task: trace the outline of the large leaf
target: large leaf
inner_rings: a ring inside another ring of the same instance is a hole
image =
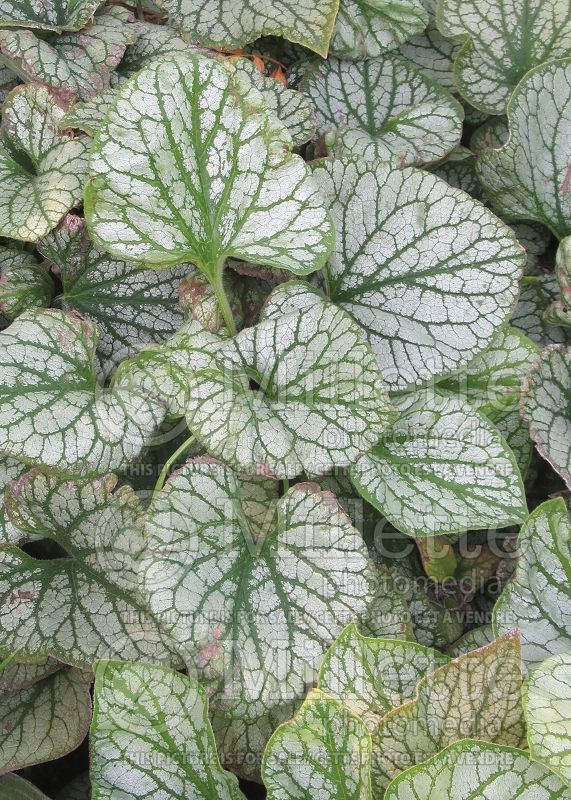
[[[390,0],[341,0],[329,51],[336,56],[358,60],[378,57],[388,50],[393,50],[416,34],[424,30],[428,21],[428,15],[420,0],[401,0],[395,3]]]
[[[513,93],[507,106],[510,134],[508,142],[499,150],[487,149],[480,154],[478,161],[479,175],[487,194],[500,212],[511,218],[534,220],[545,224],[560,238],[571,233],[571,141],[570,131],[571,103],[571,59],[564,59],[539,66],[524,77]]]
[[[43,3],[33,3],[28,0],[0,0],[0,27],[16,27],[37,28],[59,32],[66,30],[78,30],[86,24],[102,0],[53,0]]]
[[[380,722],[381,717],[395,707],[414,697],[415,689],[421,678],[449,661],[448,657],[436,651],[413,642],[367,637],[361,635],[354,623],[343,630],[328,651],[320,668],[318,686],[326,694],[337,699],[351,711],[363,719],[369,731],[374,730]]]
[[[304,800],[311,797],[318,797],[324,800],[371,800],[370,766],[371,758],[371,740],[367,729],[361,720],[350,712],[340,703],[317,690],[312,690],[295,718],[281,725],[272,736],[265,751],[262,767],[262,776],[268,792],[268,800]]]
[[[356,162],[337,160],[319,163],[314,172],[330,210],[338,233],[335,248],[327,268],[331,298],[352,314],[366,332],[387,382],[392,389],[403,389],[436,376],[449,374],[459,369],[490,344],[497,329],[505,320],[518,295],[518,281],[525,257],[512,232],[479,203],[432,175],[420,171],[391,169],[388,165],[366,166]]]
[[[531,371],[522,390],[521,411],[523,416],[529,423],[530,435],[535,442],[538,451],[553,467],[561,476],[569,488],[571,488],[571,347],[566,348],[553,346],[545,349]]]
[[[571,716],[568,711],[571,700],[571,654],[565,653],[550,658],[534,669],[526,679],[523,690],[523,700],[526,717],[528,740],[532,757],[541,762],[562,777],[567,784],[571,784]]]
[[[524,488],[514,456],[492,424],[463,400],[450,396],[440,396],[431,389],[405,395],[395,400],[398,419],[393,429],[351,468],[351,478],[358,491],[399,530],[415,536],[451,533],[490,527],[504,527],[524,520],[527,512]]]
[[[309,67],[300,87],[314,104],[317,114],[318,132],[325,135],[326,148],[330,154],[362,157],[369,161],[379,160],[390,161],[400,167],[412,164],[423,164],[441,159],[459,143],[462,124],[462,108],[447,90],[430,81],[402,58],[390,53],[381,58],[363,62],[353,63],[332,58]]]
[[[2,734],[0,741],[0,772],[8,772],[30,765],[59,758],[76,748],[86,736],[91,716],[91,705],[89,689],[90,675],[73,668],[66,668],[18,692],[1,694],[0,723]]]
[[[278,8],[269,0],[240,0],[239,5],[233,0],[158,0],[158,4],[168,13],[173,24],[184,33],[185,37],[204,45],[225,50],[240,47],[265,35],[274,34],[313,50],[323,56],[327,55],[330,38],[339,6],[339,0],[282,0]]]
[[[183,265],[161,271],[147,270],[112,257],[90,241],[83,219],[68,214],[58,228],[38,243],[38,249],[57,269],[64,289],[58,300],[65,311],[76,311],[96,323],[99,333],[97,352],[103,374],[107,375],[121,361],[132,356],[146,345],[164,340],[180,328],[183,322],[183,313],[178,304],[180,283],[191,267]]]
[[[80,203],[87,169],[87,145],[84,138],[72,138],[69,132],[60,133],[58,127],[65,110],[59,106],[46,88],[36,84],[16,88],[8,97],[2,109],[2,126],[0,130],[0,235],[27,241],[35,241],[50,231],[67,211]]]
[[[494,609],[494,626],[497,634],[518,627],[521,635],[523,658],[528,665],[532,666],[552,655],[571,650],[571,564],[570,545],[571,529],[564,500],[559,498],[544,503],[534,510],[521,529],[518,541],[520,554],[515,577],[504,590]]]
[[[221,768],[208,715],[207,699],[203,689],[184,675],[158,666],[102,660],[96,667],[93,720],[91,730],[91,780],[93,787],[93,800],[160,798],[164,800],[215,800],[239,800],[243,797],[236,778]]]
[[[126,466],[151,439],[152,434],[164,417],[165,409],[138,388],[106,390],[97,385],[94,368],[94,361],[97,336],[96,329],[88,322],[76,316],[53,310],[28,311],[16,319],[8,329],[0,332],[0,361],[4,379],[0,388],[0,453],[29,463],[43,465],[68,474],[99,474]]]
[[[39,265],[33,255],[27,252],[9,248],[0,248],[0,313],[10,319],[16,317],[25,310],[49,305],[53,291],[53,284],[45,266]]]
[[[522,750],[467,739],[448,747],[426,762],[405,771],[390,784],[385,795],[385,800],[441,800],[452,798],[456,800],[535,800],[565,800],[568,796],[567,790],[558,778],[540,765],[531,760],[528,754]]]
[[[438,27],[444,35],[462,41],[463,45],[455,60],[454,69],[458,90],[471,105],[490,114],[500,114],[504,112],[511,94],[517,83],[530,69],[547,61],[568,55],[571,48],[571,9],[565,0],[471,0],[440,0],[437,16]]]
[[[154,613],[178,642],[190,669],[197,672],[218,691],[217,707],[231,716],[254,719],[268,712],[272,707],[303,696],[306,684],[313,680],[318,663],[334,637],[349,620],[364,613],[373,596],[374,575],[364,543],[330,493],[320,492],[315,484],[301,483],[291,488],[276,504],[264,499],[264,481],[250,479],[243,482],[226,466],[198,459],[174,474],[147,511],[148,548],[141,561],[141,574],[146,598]],[[256,522],[252,501],[264,511]]]
[[[417,697],[388,713],[381,721],[373,737],[373,785],[380,794],[393,777],[407,768],[423,762],[454,742],[467,737],[471,737],[512,746],[520,746],[524,739],[524,726],[520,695],[521,685],[519,641],[513,635],[504,637],[489,645],[455,659],[421,680],[417,688]]]
[[[127,45],[135,41],[138,32],[132,15],[127,9],[112,5],[96,15],[92,25],[77,33],[66,33],[47,42],[31,30],[0,30],[0,56],[15,72],[28,81],[35,82],[51,87],[58,98],[68,100],[78,97],[84,100],[98,94],[108,87],[111,73],[121,60]]]
[[[147,613],[138,595],[138,561],[145,548],[142,507],[130,487],[115,490],[116,479],[112,476],[94,481],[64,481],[33,470],[7,490],[7,501],[12,521],[24,534],[47,537],[63,548],[63,556],[50,559],[35,559],[13,545],[0,548],[0,649],[33,659],[43,655],[52,655],[64,662],[87,668],[98,658],[110,657],[171,662],[173,658],[166,640],[154,619]]]
[[[15,774],[8,774],[0,778],[0,800],[49,800],[46,795],[26,780]]]
[[[159,267],[190,261],[198,265],[219,288],[225,260],[229,255],[306,274],[322,266],[329,253],[333,236],[331,224],[304,160],[290,152],[291,137],[264,105],[258,92],[239,78],[231,64],[196,55],[151,64],[131,79],[112,106],[95,141],[90,163],[90,177],[85,195],[86,215],[93,236],[103,248],[126,260]]]

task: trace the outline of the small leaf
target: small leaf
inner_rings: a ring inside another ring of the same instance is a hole
[[[0,777],[0,800],[48,800],[50,799],[32,784],[15,774],[8,774]]]
[[[417,686],[417,698],[394,709],[386,715],[373,735],[373,787],[381,795],[383,790],[393,778],[405,769],[425,761],[452,743],[467,736],[510,746],[520,746],[524,739],[524,726],[520,695],[521,684],[519,640],[512,635],[508,635],[487,646],[455,659],[421,680]]]
[[[78,747],[87,733],[91,716],[91,705],[89,689],[90,679],[88,674],[73,668],[61,669],[53,675],[17,692],[3,694],[0,713],[0,727],[2,734],[0,741],[0,773],[21,769],[26,766],[60,758]]]
[[[19,543],[22,539],[21,532],[16,529],[12,524],[6,511],[4,499],[6,488],[14,481],[21,477],[22,474],[27,471],[27,466],[16,460],[11,458],[0,458],[0,543]]]
[[[399,417],[393,429],[351,468],[351,479],[362,496],[375,507],[399,530],[413,536],[453,533],[489,527],[504,527],[524,520],[527,512],[524,488],[514,456],[491,423],[464,401],[450,396],[440,396],[429,390],[401,396],[394,401]]]
[[[394,779],[387,789],[384,800],[442,800],[447,797],[456,800],[505,800],[512,798],[523,800],[565,800],[568,792],[557,777],[531,759],[525,751],[466,739],[446,748],[424,763],[409,769]]]
[[[0,55],[15,72],[27,81],[39,83],[52,88],[56,97],[67,101],[77,98],[86,100],[100,93],[108,87],[111,74],[122,58],[127,45],[135,41],[138,32],[132,15],[127,9],[116,6],[110,6],[94,16],[93,24],[77,33],[67,33],[46,41],[31,30],[0,30]]]
[[[37,84],[16,88],[8,97],[2,109],[2,126],[0,130],[0,210],[1,214],[0,235],[24,241],[35,241],[53,228],[67,211],[80,203],[87,169],[87,144],[84,138],[71,138],[69,134],[59,132],[58,127],[64,113],[46,88]]]
[[[566,348],[553,346],[543,350],[538,360],[531,370],[522,390],[521,403],[521,412],[524,419],[528,421],[530,434],[540,455],[559,473],[569,488],[571,488],[571,347]]]
[[[329,800],[340,798],[347,800],[371,800],[370,770],[371,744],[369,733],[361,720],[352,714],[338,702],[318,690],[312,690],[296,717],[280,726],[271,737],[265,752],[262,767],[262,777],[268,792],[268,800],[300,800],[311,797],[317,797]]]
[[[114,102],[95,140],[90,161],[90,178],[85,195],[86,215],[92,235],[102,248],[125,260],[161,267],[190,261],[200,267],[218,288],[225,259],[230,256],[306,274],[322,266],[331,248],[333,236],[331,224],[309,170],[300,157],[290,153],[290,136],[265,107],[259,94],[239,78],[231,64],[196,55],[151,64],[132,78]]]
[[[194,49],[169,26],[162,24],[153,24],[144,20],[137,20],[138,35],[135,41],[128,46],[124,56],[117,68],[116,77],[126,79],[138,72],[152,61],[158,59],[165,59],[180,53],[187,53]]]
[[[366,637],[360,634],[355,624],[350,624],[341,633],[329,649],[322,663],[319,674],[318,685],[323,692],[336,699],[365,722],[368,730],[374,730],[383,716],[395,707],[414,697],[416,685],[423,676],[448,662],[448,657],[434,650],[412,642]]]
[[[53,292],[53,283],[45,267],[38,264],[34,256],[27,252],[14,249],[0,248],[0,312],[8,318],[14,318],[24,311],[36,307],[49,306]]]
[[[308,67],[300,87],[315,106],[319,133],[324,134],[327,152],[336,156],[356,156],[371,161],[380,160],[389,161],[401,168],[407,165],[428,163],[441,159],[459,143],[462,124],[462,108],[447,90],[430,81],[401,58],[390,53],[381,58],[363,62],[353,63],[332,58]]]
[[[60,129],[72,128],[81,130],[91,136],[94,136],[100,128],[113,102],[117,96],[117,88],[110,88],[87,101],[76,103],[69,108],[60,121]]]
[[[560,242],[556,256],[556,274],[561,296],[563,303],[567,308],[571,308],[571,237],[567,237]]]
[[[97,385],[94,370],[94,361],[97,333],[91,324],[77,317],[54,310],[24,312],[7,330],[0,332],[0,362],[4,377],[0,392],[0,453],[29,463],[42,465],[67,474],[99,474],[126,466],[151,439],[152,435],[164,417],[165,409],[143,392],[135,388],[106,390]]]
[[[174,474],[147,511],[148,548],[142,559],[141,573],[145,596],[154,613],[177,641],[192,672],[196,672],[218,692],[215,709],[236,718],[254,719],[269,712],[273,707],[302,697],[329,643],[348,621],[364,613],[373,596],[374,573],[364,543],[330,493],[320,492],[315,484],[297,483],[276,504],[264,501],[262,516],[253,523],[251,498],[258,496],[268,482],[257,479],[240,480],[227,466],[198,459]]]
[[[532,757],[546,766],[561,777],[567,785],[571,785],[571,718],[568,712],[571,695],[571,654],[565,653],[550,658],[535,668],[525,681],[523,689],[523,701],[527,725],[529,746]]]
[[[488,411],[486,415],[498,430],[515,457],[523,480],[529,468],[534,450],[534,444],[529,434],[529,426],[519,413],[518,405]]]
[[[511,319],[511,325],[522,331],[533,341],[542,346],[553,344],[564,344],[567,340],[566,334],[562,328],[549,323],[545,317],[545,313],[550,303],[556,300],[558,296],[558,285],[554,275],[548,273],[535,276],[524,277],[521,282],[521,291],[518,303]]]
[[[497,209],[510,218],[532,220],[545,224],[559,239],[571,233],[571,142],[565,123],[571,112],[571,58],[540,65],[526,74],[513,93],[507,106],[510,134],[508,142],[499,150],[487,149],[481,153],[478,160],[479,175],[487,194]],[[547,11],[551,5],[550,1],[546,6]]]
[[[410,62],[424,75],[452,92],[456,92],[456,85],[453,72],[453,63],[459,49],[459,45],[441,34],[437,27],[435,18],[438,0],[421,0],[429,15],[428,25],[423,33],[418,34],[402,45],[399,52],[406,59]]]
[[[330,47],[331,54],[340,57],[358,60],[380,57],[385,52],[397,48],[404,42],[424,30],[428,21],[428,15],[420,0],[402,0],[396,4],[388,0],[341,0],[338,16],[336,20]]]
[[[56,230],[40,241],[37,246],[44,257],[57,267],[63,286],[63,292],[59,299],[60,306],[67,312],[77,312],[96,324],[100,335],[96,345],[103,375],[107,376],[119,362],[134,355],[142,346],[165,340],[181,327],[183,320],[178,294],[181,281],[188,273],[189,267],[184,265],[157,272],[113,258],[90,241],[83,219],[68,214]]]
[[[244,800],[236,778],[221,768],[208,715],[207,698],[203,689],[185,675],[158,666],[102,660],[96,667],[93,722],[91,728],[91,780],[93,787],[93,800],[111,800],[120,796],[125,800],[146,797],[164,800],[180,800],[185,797],[199,800]]]
[[[174,26],[184,33],[186,37],[205,46],[225,50],[241,47],[263,36],[273,35],[280,36],[292,42],[300,44],[326,57],[330,39],[340,0],[314,0],[310,3],[300,3],[296,0],[282,0],[278,10],[270,0],[242,0],[238,6],[231,0],[159,0],[158,5],[167,12]]]
[[[506,3],[501,0],[440,0],[437,15],[437,24],[443,35],[463,42],[454,64],[454,73],[459,91],[471,105],[490,114],[502,114],[517,83],[531,68],[548,61],[568,55],[571,44],[571,11],[565,0],[529,0],[525,3],[517,2]]]
[[[477,628],[473,628],[461,637],[448,648],[446,652],[451,658],[455,658],[487,645],[494,641],[494,637],[493,628],[490,622]]]
[[[355,162],[338,160],[317,163],[315,174],[338,231],[335,248],[327,267],[330,297],[355,318],[366,333],[387,382],[392,389],[400,390],[440,375],[451,374],[489,346],[497,329],[503,324],[518,295],[518,282],[524,260],[523,252],[511,231],[479,203],[432,175],[420,171],[391,169],[388,165],[365,165]]]
[[[143,510],[132,490],[127,485],[114,492],[116,480],[113,475],[94,481],[63,481],[32,470],[9,489],[7,499],[11,520],[24,534],[51,539],[63,549],[63,556],[50,559],[35,559],[13,545],[0,548],[0,647],[5,651],[17,651],[23,656],[35,658],[42,655],[51,655],[64,662],[88,669],[99,657],[144,658],[155,661],[173,661],[170,644],[151,615],[147,613],[138,595],[138,561],[144,549]]]
[[[494,629],[497,634],[518,627],[521,635],[523,659],[530,668],[551,655],[571,650],[571,564],[570,545],[571,529],[564,500],[558,498],[542,504],[532,512],[520,531],[518,541],[520,555],[514,579],[507,585],[494,608]]]
[[[33,661],[19,661],[17,656],[8,655],[2,662],[2,668],[0,672],[0,692],[14,693],[27,688],[52,675],[63,667],[61,663],[50,657],[40,657]]]
[[[0,0],[0,27],[16,27],[37,28],[59,32],[66,30],[78,30],[87,24],[102,0],[52,0],[46,3],[31,3],[27,0]]]

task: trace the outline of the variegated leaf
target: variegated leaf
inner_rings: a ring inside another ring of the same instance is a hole
[[[0,361],[3,377],[0,393],[0,453],[33,464],[41,465],[66,474],[100,474],[126,466],[151,440],[153,433],[165,416],[165,408],[137,387],[110,390],[101,388],[96,381],[94,363],[97,333],[92,325],[79,317],[54,310],[27,311],[16,319],[8,329],[0,332]]]
[[[142,507],[130,487],[115,490],[116,479],[112,476],[94,481],[67,481],[32,470],[9,489],[6,500],[12,522],[26,537],[47,537],[63,548],[63,556],[50,559],[38,559],[11,545],[0,548],[0,649],[33,659],[43,655],[51,655],[64,662],[88,669],[98,657],[114,657],[169,662],[173,660],[169,642],[154,619],[145,609],[138,595],[138,561],[145,548]]]
[[[523,479],[525,479],[534,451],[534,444],[529,433],[529,426],[520,414],[518,404],[487,411],[486,415],[498,430],[513,453]]]
[[[471,105],[490,114],[500,114],[504,112],[511,94],[519,80],[532,68],[547,61],[568,55],[571,48],[571,9],[565,0],[471,0],[439,0],[436,24],[444,35],[462,42],[462,47],[455,60],[454,71],[458,89]]]
[[[292,720],[281,725],[272,736],[265,751],[262,767],[262,776],[268,792],[268,800],[304,800],[308,798],[322,798],[326,800],[371,800],[370,764],[371,760],[371,738],[363,722],[340,703],[318,690],[312,690],[298,713]]]
[[[97,353],[103,375],[107,376],[119,362],[134,355],[144,346],[165,340],[183,325],[183,313],[179,305],[179,286],[191,267],[183,265],[161,271],[147,270],[112,257],[90,241],[83,219],[68,214],[57,229],[38,242],[37,246],[43,256],[55,266],[62,282],[63,291],[58,300],[64,311],[77,312],[96,324],[99,334]]]
[[[441,34],[436,25],[436,13],[438,0],[422,0],[424,6],[428,13],[429,20],[425,31],[416,35],[402,45],[399,52],[427,77],[453,92],[457,91],[453,72],[453,63],[459,49],[459,45]]]
[[[60,133],[58,127],[64,112],[46,88],[38,85],[30,85],[16,88],[8,97],[2,109],[2,125],[0,132],[0,235],[24,241],[35,241],[53,228],[67,211],[80,203],[87,169],[87,146],[85,138],[72,138],[69,132]]]
[[[555,276],[551,273],[534,276],[524,277],[521,282],[521,291],[518,303],[511,317],[511,325],[522,331],[533,341],[542,346],[553,344],[563,344],[571,338],[567,336],[563,328],[549,322],[546,318],[547,307],[558,298],[558,286]]]
[[[525,734],[520,694],[521,684],[519,640],[512,635],[508,635],[483,648],[458,657],[421,680],[418,685],[416,698],[394,709],[383,718],[373,736],[373,786],[380,795],[391,780],[403,770],[427,760],[452,743],[467,737],[518,747],[523,743]]]
[[[531,760],[528,753],[519,749],[466,739],[448,747],[424,763],[411,768],[394,779],[387,789],[384,800],[442,800],[447,797],[456,800],[530,800],[567,800],[568,791],[557,777],[540,765]]]
[[[559,473],[569,488],[571,488],[571,347],[552,346],[543,350],[538,360],[532,368],[522,389],[521,404],[521,412],[524,419],[528,421],[530,434],[540,455]]]
[[[314,172],[338,232],[335,248],[327,268],[330,296],[357,320],[365,331],[389,387],[400,390],[438,376],[453,373],[489,346],[496,331],[504,322],[517,297],[524,255],[512,232],[479,203],[430,174],[419,171],[391,169],[388,165],[365,165],[354,161],[319,162]]]
[[[85,100],[98,95],[108,87],[111,73],[120,62],[127,45],[135,41],[138,31],[132,14],[127,9],[117,6],[110,6],[95,15],[92,25],[76,33],[65,33],[48,41],[30,30],[0,30],[0,56],[15,72],[28,81],[40,83],[51,88],[56,96],[61,100],[69,101],[77,98]]]
[[[96,667],[93,720],[91,730],[91,780],[93,787],[92,800],[160,800],[215,800],[244,800],[235,777],[221,768],[208,715],[207,698],[203,689],[185,675],[158,666],[102,660]]]
[[[117,88],[110,88],[87,101],[78,102],[71,106],[61,119],[60,124],[61,129],[73,128],[84,132],[93,137],[100,128],[106,115],[117,96]]]
[[[82,741],[87,733],[91,716],[91,703],[89,689],[91,680],[90,675],[74,668],[66,668],[32,685],[13,693],[2,693],[0,707],[0,724],[2,733],[0,737],[0,773],[21,769],[26,766],[56,759],[75,749]]]
[[[0,27],[16,27],[37,28],[50,31],[59,32],[69,30],[78,30],[87,24],[97,8],[101,4],[101,0],[55,0],[39,3],[28,0],[0,0]]]
[[[571,528],[564,500],[559,498],[545,502],[533,511],[520,531],[518,542],[519,548],[519,558],[514,579],[507,586],[494,607],[494,628],[497,634],[517,627],[520,631],[524,661],[531,667],[554,654],[571,651],[571,561],[570,548]]]
[[[361,157],[368,161],[382,160],[391,162],[399,167],[434,162],[446,156],[459,142],[463,117],[461,107],[448,91],[426,78],[406,61],[395,54],[389,53],[377,59],[354,63],[331,58],[324,62],[309,65],[301,84],[302,91],[309,97],[316,109],[318,132],[324,135],[327,152],[336,156]]]
[[[510,218],[532,220],[546,224],[559,239],[571,233],[571,58],[545,63],[527,73],[513,93],[507,106],[510,134],[508,142],[500,149],[485,149],[478,158],[479,175],[487,194],[497,209]]]
[[[333,27],[339,6],[339,0],[283,0],[278,8],[269,0],[240,0],[239,6],[232,0],[158,0],[158,5],[167,12],[172,22],[188,39],[216,49],[230,49],[239,48],[265,35],[276,35],[310,49],[326,57]]]
[[[9,248],[0,248],[0,313],[10,319],[16,317],[25,310],[37,307],[49,306],[53,291],[53,284],[47,270],[43,265],[39,265],[33,255],[27,252]]]
[[[430,389],[401,396],[394,401],[398,416],[396,424],[371,451],[358,460],[351,470],[351,479],[363,497],[375,507],[399,530],[413,536],[423,536],[459,532],[489,527],[502,527],[523,521],[527,513],[524,488],[515,458],[492,424],[463,400],[455,397],[437,394]]]
[[[378,57],[387,51],[393,50],[416,34],[422,32],[428,23],[428,15],[421,0],[405,0],[395,3],[390,0],[341,0],[338,14],[336,20],[330,47],[331,54],[339,57],[358,60]]]
[[[24,463],[12,458],[0,458],[0,543],[4,544],[9,543],[17,543],[21,541],[22,537],[21,533],[12,524],[7,513],[4,500],[6,488],[14,481],[18,479],[28,468]]]
[[[0,693],[13,693],[29,687],[36,683],[47,678],[63,668],[63,664],[48,656],[40,657],[32,661],[20,661],[18,655],[10,654],[0,664]]]
[[[494,639],[493,627],[491,623],[487,623],[477,628],[473,628],[461,637],[449,647],[446,651],[451,658],[455,658],[487,645],[491,643]]]
[[[228,255],[305,274],[322,266],[332,247],[333,231],[314,181],[302,159],[290,152],[291,138],[272,113],[267,110],[259,93],[239,78],[229,63],[198,55],[156,62],[134,75],[111,108],[95,140],[90,162],[90,176],[85,195],[86,214],[92,235],[103,248],[120,258],[159,267],[191,261],[209,276],[218,294],[225,261]]]
[[[571,714],[569,710],[571,703],[571,654],[563,653],[548,659],[534,669],[525,681],[523,691],[523,701],[527,725],[527,732],[531,756],[559,775],[567,785],[571,785]]]
[[[217,697],[215,709],[227,716],[253,720],[269,712],[274,707],[302,697],[329,643],[348,621],[364,613],[373,596],[374,573],[362,539],[331,494],[320,492],[315,484],[297,483],[276,503],[268,504],[259,522],[252,524],[251,499],[263,491],[263,480],[241,480],[226,466],[199,458],[174,474],[147,511],[148,548],[140,565],[145,596],[154,614],[178,642],[190,669],[211,685]]]

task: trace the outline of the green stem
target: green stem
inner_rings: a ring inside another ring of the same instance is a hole
[[[4,671],[17,656],[20,651],[18,650],[8,655],[5,659],[0,662],[0,674]]]
[[[173,465],[182,454],[188,450],[195,440],[195,436],[190,435],[180,446],[167,460],[163,467],[155,485],[153,492],[152,498],[153,500],[162,489],[167,477]]]
[[[223,279],[225,259],[218,264],[215,274],[212,276],[212,284],[227,330],[231,336],[235,336],[237,331],[232,312],[224,287]]]
[[[142,0],[137,0],[136,4],[137,8],[137,17],[140,21],[144,21],[145,17],[144,16],[144,11],[142,3]]]

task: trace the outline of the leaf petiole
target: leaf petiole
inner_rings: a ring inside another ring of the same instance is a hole
[[[153,500],[162,489],[169,473],[173,465],[182,454],[186,452],[195,441],[195,437],[191,434],[167,460],[164,465],[158,478],[153,491],[152,498]]]

